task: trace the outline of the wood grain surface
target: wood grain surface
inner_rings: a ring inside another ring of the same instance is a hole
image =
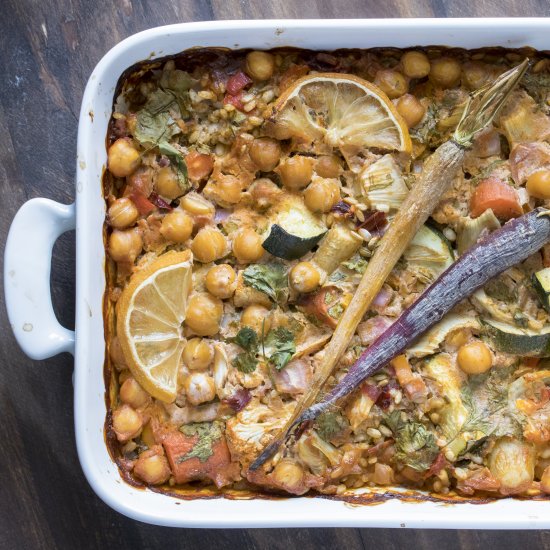
[[[23,201],[43,195],[66,204],[74,200],[74,176],[77,124],[82,93],[89,74],[102,55],[120,40],[143,29],[169,23],[215,19],[381,17],[550,16],[550,4],[543,0],[304,0],[41,0],[0,0],[0,190],[3,206],[0,216],[0,236],[3,243],[13,217]],[[44,361],[30,361],[16,345],[6,315],[1,291],[0,322],[2,333],[0,352],[0,549],[103,549],[198,548],[287,549],[316,550],[320,548],[419,548],[452,550],[482,548],[550,548],[550,532],[427,531],[336,529],[224,530],[178,530],[145,525],[126,518],[108,508],[94,494],[84,478],[77,458],[73,426],[72,357],[66,354]],[[74,325],[74,234],[63,236],[55,246],[51,280],[54,306],[61,322],[71,329]]]

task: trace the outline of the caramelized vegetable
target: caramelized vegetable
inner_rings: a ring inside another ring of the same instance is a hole
[[[508,220],[514,217],[518,217],[523,213],[517,193],[513,187],[495,177],[491,177],[482,181],[477,187],[472,196],[470,207],[472,217],[476,218],[481,215],[487,210],[491,209],[497,218],[504,220]]]
[[[484,239],[465,253],[432,284],[416,302],[402,314],[398,321],[387,329],[367,350],[351,368],[339,384],[318,403],[307,410],[301,415],[296,424],[314,419],[352,391],[365,380],[406,349],[424,332],[460,301],[467,297],[494,277],[538,251],[550,238],[550,212],[542,209],[538,209],[510,222]]]
[[[378,370],[380,360],[385,363],[406,349],[407,345],[413,343],[411,338],[403,345],[403,334],[398,323],[389,329],[385,334],[398,331],[399,336],[387,347],[383,345],[377,356],[375,351],[370,362],[360,361],[343,379],[348,381],[343,390],[342,383],[319,404],[302,414],[304,408],[312,405],[319,391],[348,345],[358,324],[411,240],[426,220],[453,179],[464,157],[466,148],[472,144],[474,136],[492,121],[527,68],[527,59],[518,66],[502,75],[491,86],[478,90],[466,107],[452,140],[441,145],[425,164],[424,169],[387,230],[369,263],[355,294],[357,299],[352,300],[342,316],[327,347],[309,390],[298,405],[289,421],[277,437],[252,464],[252,468],[258,468],[279,446],[291,427],[309,416],[313,418],[328,406],[323,404],[333,402],[347,393],[366,377],[362,375],[363,371]],[[418,336],[443,316],[440,300],[429,299],[428,303],[419,300],[426,308],[427,304],[434,309],[422,318],[423,325],[413,338]],[[385,338],[380,337],[366,353],[378,349]],[[541,233],[550,233],[547,220],[539,220],[542,225]],[[453,297],[459,295],[455,288],[446,287],[447,292],[454,292]],[[546,239],[544,234],[542,239],[534,239],[541,247]],[[524,224],[528,225],[533,218],[526,216]],[[435,283],[427,292],[433,292],[434,287],[442,289]],[[453,272],[452,266],[440,279]],[[526,244],[522,251],[533,249]],[[522,226],[517,232],[521,233],[526,229]],[[470,257],[468,253],[462,257]]]

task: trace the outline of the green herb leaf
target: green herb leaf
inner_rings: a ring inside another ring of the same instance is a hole
[[[165,155],[170,159],[171,163],[175,169],[178,180],[178,184],[183,194],[189,187],[187,166],[181,152],[172,145],[162,140],[158,145],[160,153]]]
[[[523,434],[523,426],[525,419],[523,415],[515,406],[510,405],[508,391],[513,381],[515,366],[507,368],[493,368],[486,374],[470,376],[468,383],[462,390],[462,400],[469,413],[468,419],[462,427],[461,431],[465,432],[478,430],[486,435],[494,435],[495,437],[512,436],[521,438]]]
[[[550,92],[550,74],[546,72],[535,73],[529,72],[524,75],[520,83],[520,84],[527,92],[536,101],[540,108],[546,112],[548,111],[547,99]]]
[[[258,334],[250,327],[246,326],[239,330],[239,331],[235,337],[230,340],[235,343],[248,352],[257,353],[258,349]]]
[[[328,279],[328,281],[333,282],[337,282],[347,278],[347,275],[338,270],[337,270],[331,274]]]
[[[259,264],[251,265],[244,270],[243,275],[243,280],[245,284],[254,288],[268,295],[274,301],[278,303],[284,302],[288,297],[287,271],[284,265],[277,263]]]
[[[180,132],[180,128],[176,125],[169,112],[169,108],[178,109],[174,94],[158,89],[153,92],[149,97],[143,108],[137,112],[136,128],[133,135],[142,145],[149,145],[156,146],[162,141],[167,142],[174,135]]]
[[[233,366],[243,373],[249,373],[254,372],[257,366],[258,362],[254,354],[247,352],[243,352],[238,354],[233,363]]]
[[[327,310],[328,313],[331,317],[335,319],[339,319],[342,314],[344,310],[344,307],[340,304],[336,304]]]
[[[178,95],[184,95],[191,88],[195,81],[188,72],[176,69],[172,70],[163,71],[160,80],[160,86],[166,90],[169,90]]]
[[[347,268],[357,272],[361,274],[365,272],[368,264],[367,260],[358,254],[354,256],[349,260],[341,263],[342,265]]]
[[[324,440],[328,442],[335,437],[341,434],[349,428],[349,422],[343,415],[337,412],[326,412],[319,416],[316,421],[316,429],[320,437]]]
[[[212,445],[222,437],[222,430],[220,422],[215,421],[213,422],[207,422],[195,423],[181,426],[180,431],[185,435],[189,437],[198,436],[198,440],[189,452],[182,456],[178,457],[177,462],[181,463],[192,458],[197,458],[202,462],[206,462],[214,453]]]
[[[240,371],[244,373],[250,373],[255,370],[258,362],[256,358],[259,349],[258,334],[250,327],[246,326],[239,330],[239,331],[235,337],[229,340],[241,347],[245,351],[239,354],[234,360],[233,365]]]
[[[435,436],[421,423],[408,421],[403,423],[400,411],[397,410],[384,417],[384,421],[394,434],[396,451],[395,456],[397,461],[410,467],[418,471],[427,471],[439,453],[439,449],[437,445]]]
[[[437,133],[436,130],[438,118],[438,107],[432,103],[428,107],[425,116],[420,124],[410,130],[410,137],[422,144],[429,144]]]
[[[153,115],[144,109],[137,113],[136,128],[133,135],[143,146],[154,146],[158,144],[161,139],[168,139],[171,135],[169,128],[169,121],[171,117],[168,113],[161,113],[157,115]]]
[[[286,328],[282,327],[279,327],[269,332],[263,343],[265,354],[265,347],[269,350],[268,362],[278,370],[283,369],[290,361],[296,351],[296,347],[294,339],[294,334]]]
[[[170,107],[175,103],[175,97],[173,93],[168,92],[161,89],[157,89],[150,94],[144,107],[145,110],[152,115],[156,115],[162,113],[167,112]]]

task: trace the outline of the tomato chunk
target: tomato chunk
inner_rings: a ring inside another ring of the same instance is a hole
[[[242,71],[239,71],[233,75],[229,78],[226,84],[226,90],[230,95],[236,96],[240,92],[247,86],[252,83],[252,79]]]
[[[156,208],[154,204],[146,197],[142,194],[138,192],[131,192],[130,198],[134,203],[140,215],[144,216],[152,212]]]
[[[213,159],[211,155],[197,152],[198,151],[192,151],[186,155],[185,160],[187,166],[188,176],[192,181],[199,181],[207,178],[213,170]]]
[[[187,436],[179,432],[171,432],[163,437],[162,443],[173,475],[177,484],[186,483],[196,480],[211,479],[219,488],[236,480],[239,476],[237,464],[232,462],[225,438],[223,436],[212,444],[212,454],[204,462],[197,457],[185,458],[199,441],[198,435]]]

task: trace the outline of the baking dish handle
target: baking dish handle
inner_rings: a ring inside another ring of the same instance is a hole
[[[74,353],[75,333],[61,326],[58,321],[53,310],[50,289],[50,277],[52,249],[57,238],[64,232],[75,229],[75,204],[65,205],[43,198],[36,198],[25,203],[17,213],[10,227],[5,249],[4,266],[4,277],[5,293],[8,316],[16,338],[23,351],[33,359],[44,359],[62,352]]]

